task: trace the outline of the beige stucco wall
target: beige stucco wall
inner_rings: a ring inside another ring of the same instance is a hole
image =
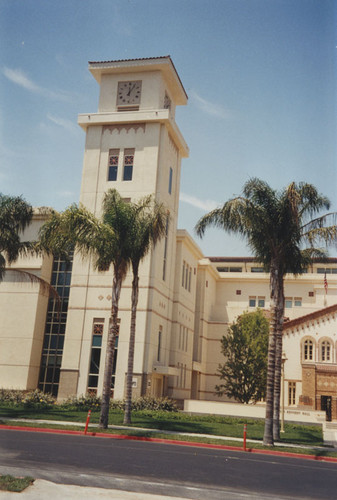
[[[45,321],[49,292],[48,288],[38,283],[30,282],[29,278],[16,273],[16,269],[26,271],[50,282],[52,259],[45,256],[34,256],[25,258],[21,257],[9,267],[12,271],[7,271],[0,285],[0,309],[1,313],[0,334],[0,387],[18,389],[33,389],[37,387],[40,365]],[[35,213],[32,223],[25,231],[22,236],[22,241],[32,241],[37,239],[39,229],[46,217]]]

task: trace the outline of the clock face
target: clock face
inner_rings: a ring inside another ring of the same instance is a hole
[[[120,105],[139,104],[140,102],[142,81],[127,81],[125,82],[118,82],[118,91],[117,104]]]

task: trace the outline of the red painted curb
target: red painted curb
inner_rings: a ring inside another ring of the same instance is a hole
[[[168,439],[156,438],[152,438],[140,436],[135,436],[116,434],[109,434],[97,432],[89,432],[85,435],[83,431],[43,428],[39,428],[24,426],[0,425],[0,429],[13,430],[32,432],[52,433],[59,434],[77,435],[108,438],[124,440],[128,440],[143,441],[194,447],[205,448],[220,449],[234,451],[240,451],[245,453],[243,449],[239,447],[216,444],[212,444],[193,442],[177,441]],[[247,448],[245,452],[275,456],[280,456],[292,458],[299,458],[311,460],[337,463],[337,458],[333,457],[317,456],[305,454],[297,454],[289,452],[276,451],[272,450],[263,450],[251,448]]]

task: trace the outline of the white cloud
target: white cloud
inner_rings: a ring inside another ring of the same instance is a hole
[[[206,113],[223,119],[226,119],[230,118],[231,114],[230,112],[221,106],[213,103],[201,97],[198,93],[192,90],[188,93],[191,99],[196,105],[200,109]]]
[[[50,121],[59,126],[63,128],[71,133],[76,134],[78,131],[78,126],[73,122],[69,120],[58,117],[48,114],[47,117]]]
[[[18,69],[13,69],[6,67],[3,68],[3,73],[7,79],[25,89],[33,93],[41,95],[45,97],[50,98],[57,100],[66,101],[70,100],[70,96],[65,92],[61,91],[57,92],[47,89],[38,85],[29,78],[22,70]]]
[[[219,204],[213,200],[202,200],[196,197],[187,194],[182,192],[180,192],[180,201],[184,202],[202,210],[207,212],[213,210],[219,206]]]

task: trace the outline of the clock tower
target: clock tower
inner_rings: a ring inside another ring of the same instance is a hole
[[[164,203],[168,212],[166,235],[145,260],[140,268],[140,297],[138,307],[133,386],[135,395],[147,394],[162,395],[165,391],[165,376],[172,375],[169,364],[171,339],[177,226],[181,159],[188,156],[188,148],[175,121],[176,105],[187,105],[187,96],[170,56],[153,58],[96,62],[89,62],[89,69],[100,86],[98,112],[79,115],[78,122],[86,134],[80,203],[99,217],[104,193],[111,188],[117,189],[123,198],[135,201],[146,195],[153,194],[157,200]],[[75,256],[74,260],[66,331],[60,379],[59,399],[71,394],[83,394],[90,390],[100,393],[102,388],[106,344],[111,301],[112,270],[102,273],[95,272],[90,262]],[[124,392],[130,324],[131,277],[127,277],[123,288],[120,301],[120,332],[118,342],[115,372],[113,380],[114,397],[123,398]]]

